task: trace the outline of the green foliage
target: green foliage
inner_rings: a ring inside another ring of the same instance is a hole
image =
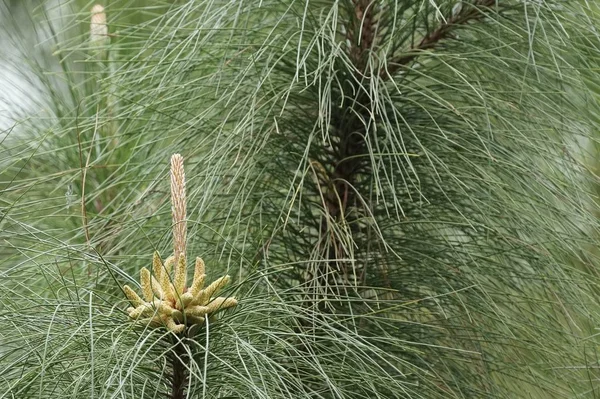
[[[0,136],[0,309],[0,398],[168,398],[172,356],[189,358],[189,398],[593,398],[597,393],[596,322],[599,310],[595,242],[598,235],[596,133],[597,6],[578,1],[516,0],[422,1],[138,1],[118,0],[105,3],[110,37],[98,46],[89,42],[90,3],[72,2],[57,9],[52,2],[2,5],[28,17],[47,56],[34,58],[18,26],[7,31],[31,64],[22,72],[32,80],[36,108],[13,116],[16,124]],[[167,174],[169,157],[178,151],[185,157],[188,193],[188,251],[205,259],[210,280],[231,273],[239,307],[181,340],[165,330],[141,329],[128,322],[122,285],[136,285],[140,268],[151,264],[153,252],[171,249]]]

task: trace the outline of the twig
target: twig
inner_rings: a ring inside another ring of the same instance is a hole
[[[478,0],[467,8],[463,8],[463,12],[451,16],[436,29],[424,36],[420,42],[410,50],[408,54],[402,56],[389,62],[386,68],[381,69],[379,75],[384,79],[391,77],[398,69],[414,60],[424,51],[435,47],[442,39],[447,38],[455,26],[463,25],[486,15],[481,9],[483,7],[492,7],[500,0]]]
[[[173,349],[172,358],[172,388],[171,399],[185,399],[185,394],[184,389],[187,383],[188,376],[186,363],[188,363],[188,356],[185,345],[182,340],[182,337],[178,336],[177,341]]]
[[[202,399],[206,399],[206,383],[207,377],[208,363],[208,359],[209,335],[210,337],[209,330],[209,318],[207,317],[205,318],[206,334],[206,341],[205,345],[204,362],[203,380],[202,395]]]
[[[366,66],[365,59],[365,54],[375,45],[375,34],[377,23],[374,9],[376,3],[369,0],[353,0],[354,6],[354,26],[347,28],[347,39],[351,42],[350,55],[354,64],[360,71],[364,71]]]

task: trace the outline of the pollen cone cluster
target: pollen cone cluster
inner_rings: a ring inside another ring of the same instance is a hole
[[[204,288],[204,284],[206,276],[204,263],[201,258],[196,258],[194,276],[191,286],[187,287],[186,281],[187,273],[185,250],[186,246],[186,211],[185,178],[183,166],[183,158],[178,153],[171,157],[171,196],[173,220],[173,232],[174,254],[163,261],[159,254],[155,251],[151,271],[143,267],[140,274],[142,297],[127,285],[122,288],[133,307],[127,308],[130,318],[137,320],[141,320],[154,327],[164,326],[176,333],[182,333],[187,326],[203,323],[205,319],[219,311],[236,306],[238,301],[232,297],[214,297],[230,280],[230,276],[223,276]]]
[[[230,281],[230,276],[223,276],[204,288],[204,284],[206,276],[204,263],[201,258],[196,258],[193,283],[186,289],[186,258],[181,254],[176,265],[174,256],[169,257],[163,262],[157,252],[155,252],[153,262],[152,273],[146,268],[141,268],[141,278],[142,298],[128,286],[124,286],[125,294],[134,307],[127,308],[129,315],[132,319],[141,320],[155,327],[164,326],[176,333],[182,333],[186,326],[203,323],[205,318],[217,312],[237,305],[237,300],[232,297],[214,297],[214,295]]]

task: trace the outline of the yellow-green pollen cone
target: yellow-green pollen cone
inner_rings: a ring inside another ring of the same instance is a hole
[[[133,306],[127,309],[130,318],[143,321],[153,327],[160,327],[164,326],[175,333],[182,333],[187,326],[204,323],[204,318],[209,317],[222,310],[236,306],[238,302],[234,297],[213,297],[229,283],[230,279],[229,275],[219,278],[204,289],[204,284],[206,276],[204,263],[201,258],[196,258],[193,282],[189,288],[186,287],[186,256],[180,255],[178,264],[174,266],[174,256],[169,257],[163,262],[157,252],[155,251],[152,268],[153,274],[146,268],[142,268],[140,275],[142,298],[126,284],[123,288],[126,295]]]
[[[204,323],[205,317],[209,317],[217,312],[237,305],[237,300],[232,297],[214,297],[230,280],[229,276],[221,277],[205,288],[205,265],[201,258],[196,258],[194,276],[192,284],[187,289],[186,280],[187,276],[186,263],[186,200],[185,177],[182,155],[174,154],[171,158],[171,198],[173,222],[173,233],[174,255],[163,261],[158,253],[154,253],[152,271],[142,267],[140,274],[142,298],[126,284],[122,289],[133,306],[127,309],[129,315],[132,319],[144,321],[151,326],[156,327],[165,326],[175,333],[182,333],[187,326]]]

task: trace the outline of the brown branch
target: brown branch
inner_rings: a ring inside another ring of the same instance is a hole
[[[331,158],[321,158],[320,162],[311,160],[310,167],[315,177],[315,190],[321,200],[324,214],[319,225],[320,232],[319,239],[316,244],[319,252],[328,261],[319,265],[319,271],[306,277],[306,282],[314,279],[318,281],[317,285],[323,290],[329,290],[332,294],[345,295],[338,286],[337,281],[339,277],[353,281],[353,276],[348,276],[352,269],[347,261],[352,255],[339,240],[335,231],[339,228],[353,230],[357,214],[348,215],[348,210],[357,204],[357,194],[353,188],[364,163],[361,156],[365,151],[366,126],[361,122],[369,117],[362,115],[362,104],[366,97],[362,91],[350,106],[336,107],[332,117],[331,134],[339,139],[334,142],[330,151]],[[360,80],[368,66],[368,59],[370,51],[377,46],[376,35],[378,22],[377,17],[378,5],[374,0],[352,0],[353,8],[346,24],[346,38],[349,43],[347,54],[354,67],[356,81]],[[318,302],[318,308],[322,310],[332,305],[328,302]]]
[[[353,0],[354,6],[354,17],[353,26],[348,29],[346,37],[351,42],[350,52],[350,56],[354,64],[359,70],[363,71],[366,65],[365,60],[365,54],[374,46],[376,26],[377,23],[374,10],[375,3],[370,0]]]
[[[424,36],[420,42],[409,51],[409,53],[389,62],[387,68],[382,68],[379,75],[384,79],[391,77],[402,67],[413,61],[426,50],[432,49],[442,40],[448,37],[455,27],[466,24],[474,20],[480,19],[486,15],[480,8],[488,8],[493,6],[500,0],[479,0],[474,3],[469,5],[465,5],[463,9],[460,13],[451,16],[436,29]]]
[[[328,269],[322,270],[321,278],[328,279],[332,270],[347,278],[350,268],[345,259],[351,256],[332,233],[331,222],[339,223],[350,230],[352,234],[358,233],[357,221],[360,217],[360,208],[364,207],[355,188],[361,175],[370,173],[370,166],[362,156],[367,153],[366,143],[371,128],[369,122],[372,116],[368,112],[371,101],[365,91],[361,91],[354,99],[354,104],[337,109],[332,120],[332,134],[340,139],[333,144],[332,155],[334,157],[321,165],[315,187],[322,200],[326,219],[321,225],[321,237],[329,237],[318,244],[328,262],[322,265]],[[350,44],[348,55],[358,73],[354,76],[357,81],[362,79],[361,72],[366,71],[369,53],[377,44],[377,21],[380,11],[373,0],[352,0],[354,8],[347,24],[346,37]],[[472,4],[465,4],[463,9],[450,16],[439,26],[427,34],[410,51],[389,62],[388,68],[382,68],[379,75],[384,79],[388,79],[403,65],[410,63],[425,51],[434,48],[442,40],[449,37],[455,28],[485,17],[486,13],[484,9],[494,6],[498,0],[475,0]],[[324,281],[323,286],[334,287],[335,283]],[[316,166],[311,161],[311,167]]]
[[[187,383],[188,376],[186,364],[188,361],[188,357],[184,343],[179,339],[182,337],[178,337],[178,341],[173,348],[173,353],[171,354],[172,368],[172,384],[171,399],[183,399],[186,397],[185,392],[185,387]]]

